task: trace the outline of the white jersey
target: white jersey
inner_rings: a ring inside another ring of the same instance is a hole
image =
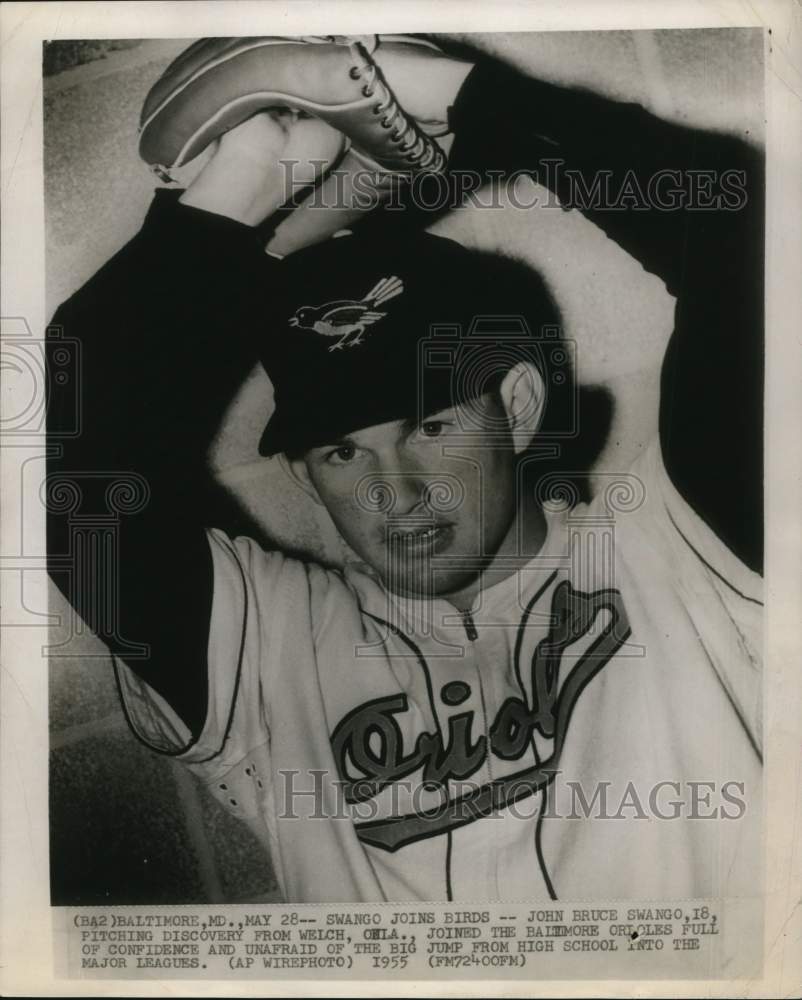
[[[549,512],[545,547],[524,568],[481,592],[468,615],[442,600],[412,601],[392,596],[370,575],[356,571],[334,572],[262,549],[251,540],[209,531],[215,575],[209,646],[209,710],[202,734],[189,746],[187,729],[158,695],[125,666],[117,663],[127,713],[141,739],[185,762],[229,810],[248,824],[266,844],[287,902],[303,901],[632,899],[757,895],[760,886],[762,580],[740,563],[687,505],[669,482],[655,441],[624,478],[629,494],[614,486],[567,512]]]

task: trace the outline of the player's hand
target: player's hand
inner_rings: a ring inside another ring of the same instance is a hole
[[[265,112],[255,116],[223,135],[216,143],[210,159],[180,199],[183,203],[233,218],[248,225],[258,225],[290,197],[294,188],[311,183],[336,160],[343,148],[344,136],[334,128],[315,118],[301,117],[295,112]]]

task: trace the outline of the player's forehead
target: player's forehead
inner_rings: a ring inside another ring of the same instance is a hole
[[[445,408],[385,422],[352,431],[332,439],[308,451],[306,455],[315,456],[333,446],[348,443],[362,448],[373,449],[393,444],[406,438],[422,425],[431,422],[443,422],[457,432],[461,429],[469,431],[488,425],[495,417],[499,408],[495,392],[488,392],[470,400]]]
[[[323,453],[333,446],[344,444],[352,444],[358,447],[371,448],[378,448],[405,438],[415,427],[417,422],[410,418],[394,420],[371,426],[354,430],[328,439],[318,446],[310,449],[307,454],[314,456],[319,453]]]

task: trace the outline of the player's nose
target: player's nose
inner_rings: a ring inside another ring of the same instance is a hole
[[[427,471],[400,452],[395,451],[391,454],[383,457],[377,469],[377,479],[384,484],[388,498],[391,502],[388,513],[399,517],[418,510],[425,504],[427,493]]]

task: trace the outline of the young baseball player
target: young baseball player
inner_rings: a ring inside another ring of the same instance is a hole
[[[81,470],[133,470],[147,483],[148,502],[121,521],[116,557],[53,579],[113,652],[126,713],[137,736],[156,751],[180,758],[266,845],[287,901],[516,900],[700,897],[757,892],[760,774],[762,181],[759,156],[737,140],[665,123],[639,107],[548,83],[478,53],[474,68],[430,57],[385,70],[401,101],[426,101],[421,75],[451,79],[451,89],[433,88],[455,137],[449,166],[482,172],[530,169],[663,282],[677,301],[675,326],[663,365],[658,434],[622,474],[630,499],[601,494],[567,511],[543,503],[532,446],[543,440],[558,382],[548,336],[560,317],[535,273],[409,227],[370,225],[277,260],[266,255],[259,227],[284,201],[283,158],[312,180],[341,147],[336,129],[317,120],[257,115],[227,134],[187,191],[158,191],[140,233],[59,310],[54,321],[83,344],[83,432],[50,463],[51,487]],[[255,357],[261,357],[274,387],[274,409],[260,442],[328,512],[359,560],[340,571],[291,557],[219,530],[219,507],[205,479],[205,449],[230,398]],[[51,554],[69,552],[69,519],[53,505],[48,528]],[[82,513],[102,512],[104,499],[86,480]],[[57,432],[64,399],[54,381],[49,424]]]

